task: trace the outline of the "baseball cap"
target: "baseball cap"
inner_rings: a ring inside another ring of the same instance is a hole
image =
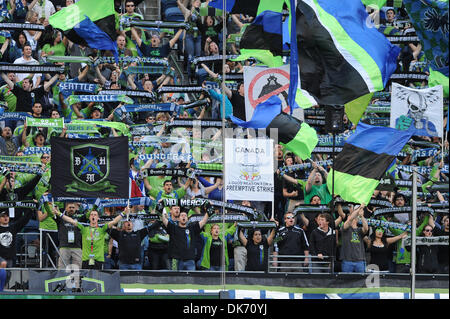
[[[93,110],[99,110],[101,112],[105,111],[104,110],[104,109],[101,105],[97,104],[95,106],[94,104]]]
[[[9,216],[9,215],[8,211],[2,210],[4,211],[0,211],[0,217],[4,215]]]

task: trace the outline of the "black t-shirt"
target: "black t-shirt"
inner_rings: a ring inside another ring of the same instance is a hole
[[[58,216],[56,220],[58,227],[58,231],[59,247],[68,248],[82,248],[82,240],[81,233],[78,227],[75,226],[70,223],[66,222],[60,217]],[[73,232],[73,242],[69,242],[69,232]],[[75,220],[75,217],[71,217],[74,218]]]
[[[380,271],[384,271],[389,270],[389,248],[385,238],[382,239],[383,245],[383,247],[378,247],[373,245],[373,241],[369,250],[370,254],[370,263],[373,264],[378,265]]]
[[[212,239],[212,241],[210,249],[210,265],[213,266],[219,266],[221,265],[222,249],[222,242],[219,238],[217,239]]]
[[[313,215],[309,216],[310,215],[305,214],[305,216],[309,221],[309,223],[307,227],[306,228],[305,232],[308,239],[310,238],[311,234],[318,226],[318,225]],[[299,223],[299,226],[303,228],[304,226],[304,224],[299,215],[297,218],[297,219]]]
[[[247,253],[247,260],[246,271],[263,271],[267,270],[268,253],[269,245],[266,237],[263,237],[261,243],[257,245],[254,244],[253,240],[248,240],[246,245]]]
[[[167,226],[167,231],[170,237],[169,244],[169,258],[181,260],[195,260],[195,248],[196,236],[199,236],[201,230],[198,222],[191,223],[185,228],[181,227],[170,221]]]
[[[219,43],[219,35],[222,30],[222,24],[215,24],[217,25],[207,27],[205,22],[205,24],[200,24],[199,27],[201,34],[202,38],[202,42],[201,46],[203,50],[207,38],[210,37],[214,43]]]
[[[170,52],[170,44],[168,43],[158,47],[153,47],[142,42],[140,47],[139,48],[144,56],[146,57],[155,58],[164,58],[168,56]]]
[[[138,231],[133,231],[129,232],[123,231],[119,231],[116,229],[109,229],[108,231],[112,238],[118,242],[119,252],[119,262],[126,264],[136,264],[141,262],[141,243],[142,241],[148,233],[147,228],[143,228]]]
[[[44,87],[42,86],[32,90],[30,92],[26,91],[21,87],[16,84],[13,89],[12,92],[17,98],[16,108],[16,112],[31,112],[31,108],[35,101],[41,102],[42,98],[46,93]]]
[[[234,91],[233,90],[232,95],[230,101],[233,107],[233,116],[234,116],[242,120],[246,121],[245,104],[245,98],[238,93]]]

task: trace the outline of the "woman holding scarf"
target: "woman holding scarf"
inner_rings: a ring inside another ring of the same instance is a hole
[[[394,237],[385,237],[385,229],[382,227],[377,227],[374,233],[369,237],[364,237],[364,241],[366,242],[368,251],[370,252],[370,264],[377,265],[380,271],[389,271],[389,259],[390,255],[388,246],[408,236],[408,234],[406,231],[401,234]]]

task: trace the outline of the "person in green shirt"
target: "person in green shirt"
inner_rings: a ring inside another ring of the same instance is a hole
[[[47,43],[42,47],[41,54],[42,57],[51,56],[65,56],[68,43],[68,41],[67,37],[62,38],[61,32],[57,31],[52,38],[52,44]]]
[[[17,97],[12,92],[8,84],[4,84],[4,85],[0,87],[0,101],[4,101],[7,103],[8,107],[7,112],[15,112],[16,108],[17,101]],[[15,74],[13,73],[7,73],[7,77],[13,82],[15,82]]]
[[[183,198],[186,194],[186,190],[189,186],[192,179],[188,178],[183,186],[175,190],[173,189],[173,185],[171,180],[165,180],[163,186],[163,190],[154,189],[151,185],[148,193],[152,197],[158,202],[162,199],[178,199]]]
[[[410,273],[411,256],[411,252],[406,248],[405,243],[406,238],[403,238],[397,242],[395,261],[396,267],[396,273]],[[416,236],[420,236],[425,226],[429,224],[430,217],[431,216],[427,214],[416,230]],[[395,237],[403,233],[403,231],[399,229],[389,228],[389,230]],[[383,216],[381,220],[386,220]]]
[[[223,247],[225,250],[225,270],[228,270],[229,263],[228,250],[228,241],[233,239],[233,236],[236,230],[237,223],[234,223],[233,225],[225,230],[225,234],[222,233],[221,226],[217,224],[212,225],[210,232],[205,231],[200,233],[203,243],[203,247],[202,254],[200,260],[200,265],[202,269],[216,271],[220,271],[224,268],[221,266],[222,260],[222,255]]]
[[[134,3],[134,1],[126,1],[125,4],[126,13],[125,13],[120,16],[127,18],[131,20],[143,20],[143,16],[138,13],[134,11],[136,7]],[[125,27],[122,33],[126,38],[127,43],[126,47],[132,52],[133,56],[138,56],[137,48],[136,47],[136,43],[132,41],[131,27]]]
[[[169,180],[170,182],[171,178],[170,176],[159,175],[161,176],[149,176],[144,179],[144,185],[148,194],[151,189],[157,189],[155,190],[161,191],[164,189],[164,185],[165,181]],[[143,171],[144,170],[150,167],[153,162],[153,159],[149,159],[142,167]],[[156,165],[157,170],[158,168],[167,167],[167,164],[161,162]]]
[[[41,249],[45,252],[45,256],[43,256],[42,264],[45,269],[52,265],[57,265],[57,250],[59,245],[58,232],[57,224],[54,217],[52,209],[48,202],[43,205],[42,209],[37,211],[37,213],[39,224],[39,229],[41,236]],[[54,244],[53,246],[52,241]]]
[[[99,214],[97,210],[92,210],[89,215],[89,224],[85,225],[61,213],[57,207],[53,206],[53,213],[60,217],[65,221],[75,226],[80,230],[82,238],[82,269],[95,269],[102,270],[105,259],[105,236],[107,236],[107,230],[117,224],[125,215],[130,213],[130,209],[128,206],[124,212],[119,215],[107,224],[101,225],[98,224]]]
[[[311,204],[311,200],[317,195],[321,200],[320,204],[327,205],[332,199],[332,197],[328,190],[327,185],[324,181],[327,177],[327,171],[322,167],[313,162],[312,164],[314,168],[310,174],[307,181],[299,180],[285,174],[283,176],[284,179],[294,184],[294,185],[298,184],[303,188],[304,194],[304,204]],[[322,171],[323,175],[319,172],[319,170]]]
[[[304,188],[304,192],[305,204],[310,204],[311,198],[317,194],[321,199],[321,204],[327,205],[332,199],[332,197],[328,190],[327,185],[324,181],[328,175],[327,171],[322,167],[317,165],[315,162],[312,162],[313,169],[309,176]]]

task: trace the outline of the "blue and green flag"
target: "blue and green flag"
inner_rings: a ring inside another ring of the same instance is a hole
[[[266,10],[257,16],[251,24],[247,26],[240,41],[240,50],[241,56],[234,60],[244,60],[252,57],[257,59],[269,67],[278,67],[283,65],[282,55],[283,43],[282,44],[283,35],[282,21],[283,17],[281,12]]]
[[[245,128],[261,129],[265,129],[267,136],[270,136],[271,129],[276,129],[278,134],[278,143],[282,145],[304,160],[311,157],[311,154],[318,142],[317,132],[306,123],[286,113],[282,112],[282,102],[278,96],[272,96],[267,100],[259,104],[255,109],[251,120],[247,122],[231,115],[230,118],[235,124]]]
[[[327,178],[327,187],[331,194],[334,189],[334,194],[338,195],[346,201],[356,203],[363,203],[368,204],[374,191],[377,187],[381,179],[385,174],[395,163],[396,157],[412,136],[411,131],[403,131],[392,128],[386,127],[373,126],[360,121],[355,131],[346,141],[342,150],[335,158],[333,167],[328,176],[333,178]]]
[[[368,15],[362,2],[351,0],[334,1],[318,0],[304,0],[297,3],[295,29],[298,51],[298,62],[300,83],[297,87],[303,89],[313,96],[317,105],[344,105],[372,92],[383,90],[397,66],[397,58],[400,52],[399,48],[393,45],[375,28],[370,27],[367,23]],[[295,90],[297,106],[303,107],[298,103],[300,91]],[[296,79],[291,69],[291,85]],[[291,57],[295,55],[291,42]]]
[[[225,11],[234,14],[238,14],[236,13],[247,15],[254,17],[258,16],[261,13],[266,10],[269,10],[277,12],[281,12],[282,6],[285,1],[273,0],[227,0]],[[211,0],[208,5],[217,9],[223,10],[223,0]]]
[[[99,46],[112,45],[107,43],[105,36],[109,37],[110,41],[115,41],[117,36],[116,29],[115,13],[114,4],[114,0],[80,0],[70,6],[64,8],[49,17],[49,23],[53,28],[61,30],[72,42],[86,46],[92,45]],[[89,29],[93,33],[89,36]],[[101,38],[95,39],[97,37]]]

